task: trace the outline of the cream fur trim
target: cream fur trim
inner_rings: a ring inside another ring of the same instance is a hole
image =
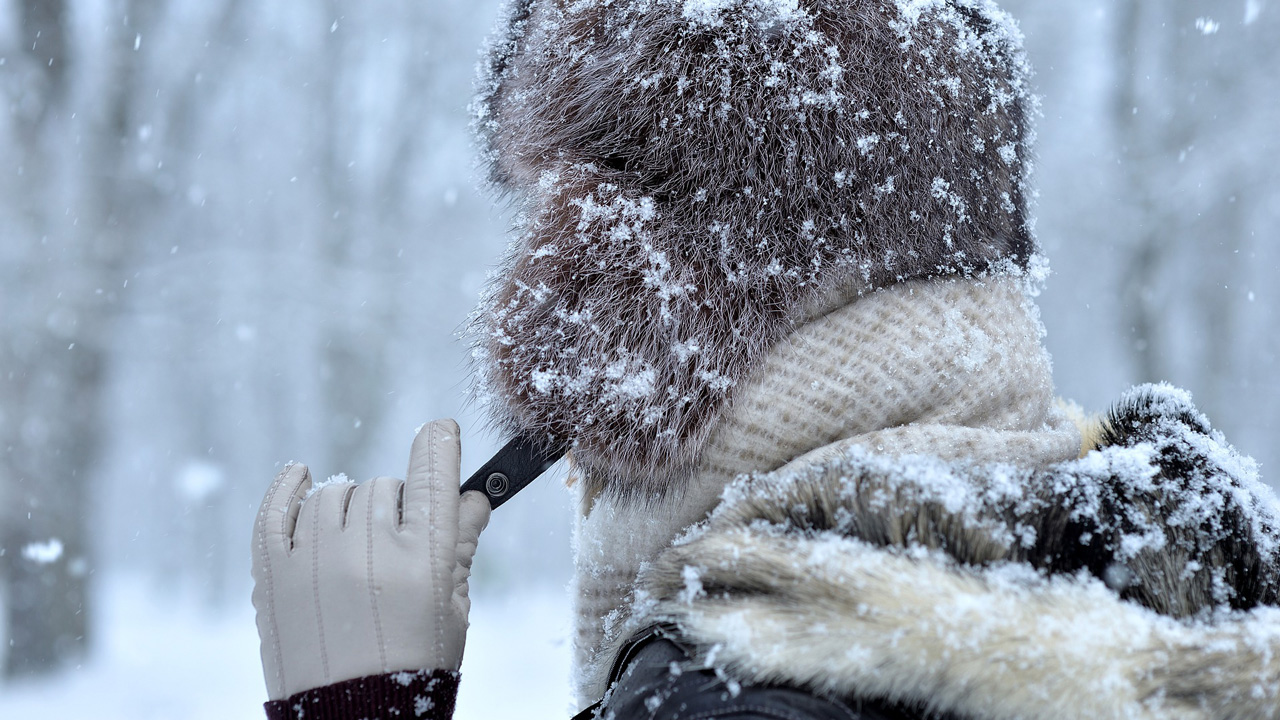
[[[1078,404],[1073,401],[1060,398],[1056,402],[1057,407],[1062,415],[1072,422],[1081,436],[1081,444],[1079,456],[1082,458],[1090,452],[1103,446],[1103,437],[1106,430],[1102,415],[1095,413],[1090,415]]]
[[[885,550],[849,538],[826,537],[810,540],[776,537],[744,529],[705,539],[698,554],[727,561],[689,583],[697,590],[729,572],[736,587],[768,586],[770,593],[736,595],[730,603],[708,598],[663,604],[657,614],[675,619],[696,643],[712,648],[710,660],[752,681],[797,683],[840,696],[878,697],[925,704],[929,709],[991,720],[1050,718],[1277,718],[1280,687],[1280,610],[1258,610],[1225,624],[1184,624],[1123,601],[1100,582],[1086,576],[1046,579],[1023,566],[1007,565],[978,570],[960,568],[936,550]]]
[[[1258,478],[1252,461],[1232,449],[1179,390],[1146,385],[1128,392],[1107,417],[1109,446],[1085,458],[1031,471],[999,464],[946,463],[926,456],[893,459],[858,448],[820,462],[807,455],[777,472],[742,478],[729,487],[712,516],[673,544],[641,574],[631,629],[658,620],[675,621],[711,664],[738,680],[799,686],[847,698],[882,698],[972,718],[1280,718],[1280,612],[1275,581],[1280,552],[1280,501]]]

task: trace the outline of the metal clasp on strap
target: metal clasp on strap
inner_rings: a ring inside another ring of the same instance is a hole
[[[483,492],[488,498],[492,509],[496,509],[542,474],[566,453],[565,447],[521,437],[517,437],[509,442],[462,485],[460,489],[461,494],[473,490]]]

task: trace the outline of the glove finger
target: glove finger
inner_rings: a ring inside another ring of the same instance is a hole
[[[487,527],[492,511],[489,501],[483,494],[477,491],[471,491],[460,497],[458,516],[457,562],[469,569],[477,548],[479,535]]]
[[[471,491],[462,496],[459,507],[459,533],[457,545],[456,562],[453,574],[453,602],[460,617],[465,621],[469,613],[470,604],[469,595],[469,579],[471,572],[473,558],[477,548],[479,535],[486,527],[492,511],[488,500],[481,492]]]
[[[460,429],[452,419],[441,419],[427,424],[418,432],[412,446],[404,493],[404,519],[407,526],[428,526],[433,534],[442,531],[450,535],[450,546],[457,526],[457,509],[460,481]]]
[[[255,524],[255,559],[259,548],[271,552],[291,550],[298,516],[304,497],[313,484],[308,467],[302,464],[290,463],[277,476],[268,490],[260,507]]]
[[[277,476],[265,495],[255,521],[252,561],[253,590],[252,597],[261,644],[260,651],[269,700],[281,700],[289,695],[284,663],[285,649],[281,625],[289,625],[288,618],[293,608],[283,608],[285,616],[283,624],[277,597],[281,578],[276,576],[289,566],[281,560],[291,552],[294,533],[303,498],[311,486],[310,472],[305,465],[290,463]]]
[[[405,519],[404,530],[420,536],[426,543],[423,547],[426,565],[430,580],[425,609],[435,620],[431,638],[425,638],[435,658],[448,659],[451,665],[454,657],[460,657],[461,649],[452,627],[445,619],[451,617],[450,604],[454,589],[453,577],[458,530],[460,455],[460,430],[454,421],[446,419],[430,422],[420,430],[413,443],[404,492]]]
[[[319,568],[330,561],[321,545],[329,532],[337,532],[341,522],[338,509],[347,483],[322,485],[303,501],[293,536],[293,555],[288,565],[291,571],[289,579],[294,585],[291,600],[282,604],[276,613],[283,640],[281,653],[289,659],[289,680],[286,697],[315,683],[327,684],[331,681],[330,650],[325,616],[321,607]],[[290,591],[281,585],[282,598]]]
[[[338,537],[337,533],[345,529],[349,521],[347,517],[347,507],[351,503],[355,491],[359,486],[350,482],[331,482],[318,487],[303,502],[301,511],[297,513],[296,527],[293,536],[293,546],[295,550],[302,549],[318,550],[317,539],[321,537]]]
[[[314,596],[315,611],[324,639],[321,649],[328,653],[323,657],[327,683],[398,669],[385,667],[383,648],[387,635],[383,630],[400,631],[394,614],[380,614],[382,602],[394,602],[398,594],[393,583],[375,582],[375,568],[379,565],[398,565],[400,552],[388,539],[394,534],[399,479],[381,477],[358,484],[350,483],[325,488],[308,500],[308,504],[317,500],[316,561],[312,571],[317,590]],[[378,589],[386,587],[389,596],[380,599]],[[391,627],[383,628],[383,616],[390,618]],[[304,514],[304,522],[312,515],[308,509]],[[343,523],[339,531],[337,523],[340,517]]]
[[[362,484],[358,490],[359,502],[353,500],[352,511],[366,513],[363,521],[371,531],[385,534],[400,528],[403,523],[405,483],[398,478],[378,477]]]

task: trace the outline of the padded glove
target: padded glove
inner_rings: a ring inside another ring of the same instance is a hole
[[[346,680],[404,670],[458,670],[462,659],[470,605],[467,583],[478,537],[488,522],[491,507],[482,493],[470,492],[459,498],[460,432],[453,420],[439,420],[422,427],[414,440],[406,481],[382,477],[360,484],[347,482],[313,483],[307,466],[291,463],[276,478],[259,509],[253,537],[253,595],[264,672],[270,700],[282,700],[302,691]]]

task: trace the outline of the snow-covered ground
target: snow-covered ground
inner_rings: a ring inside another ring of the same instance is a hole
[[[99,637],[89,661],[53,679],[0,685],[0,718],[7,720],[223,720],[263,718],[261,704],[265,699],[252,609],[246,600],[242,608],[212,616],[194,604],[159,601],[150,582],[123,576],[104,583],[100,590]],[[508,597],[479,596],[474,599],[457,720],[500,718],[568,718],[570,695],[568,680],[570,621],[567,593],[556,588],[540,588]],[[495,693],[485,679],[501,680],[502,690]]]

